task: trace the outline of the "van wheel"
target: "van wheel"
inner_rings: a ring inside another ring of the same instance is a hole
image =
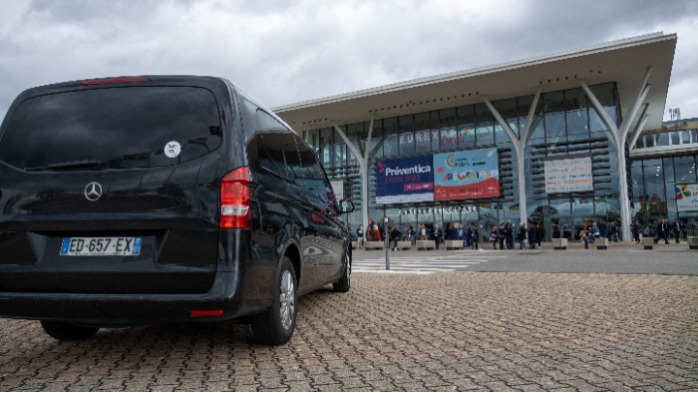
[[[100,328],[92,327],[80,326],[65,322],[53,321],[41,321],[42,329],[50,336],[58,340],[65,341],[82,340],[90,337],[97,333]]]
[[[337,282],[333,283],[333,288],[335,292],[348,292],[350,288],[351,282],[351,259],[349,255],[349,250],[347,249],[344,254],[344,271],[342,276]]]
[[[253,316],[251,322],[251,327],[255,338],[259,343],[267,345],[279,345],[287,343],[290,339],[295,328],[297,312],[296,307],[296,276],[294,268],[289,258],[284,256],[277,278],[277,284],[274,299],[272,304],[268,309],[261,313]]]

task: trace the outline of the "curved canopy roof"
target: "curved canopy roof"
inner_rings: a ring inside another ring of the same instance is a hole
[[[610,82],[617,82],[620,98],[622,115],[627,115],[639,95],[646,72],[651,67],[648,83],[651,87],[644,103],[648,103],[646,129],[655,129],[661,126],[673,62],[677,38],[676,34],[655,33],[606,43],[557,54],[429,77],[277,107],[272,109],[297,131],[302,131],[366,121],[372,118],[378,119],[483,102],[483,96],[492,101],[534,94],[540,88],[542,93],[580,87],[580,80],[590,86]]]

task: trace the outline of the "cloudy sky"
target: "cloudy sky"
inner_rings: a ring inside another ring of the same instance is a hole
[[[54,82],[109,76],[153,74],[186,74],[222,76],[231,79],[265,104],[272,107],[434,75],[545,55],[653,32],[677,33],[678,41],[666,108],[680,107],[683,118],[698,117],[698,74],[693,70],[698,62],[698,4],[696,0],[454,0],[432,1],[266,0],[245,1],[239,0],[0,0],[0,119],[4,116],[13,98],[26,88]]]

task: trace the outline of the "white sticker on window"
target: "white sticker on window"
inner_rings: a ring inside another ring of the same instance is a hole
[[[175,141],[169,141],[165,146],[164,151],[166,156],[170,158],[176,158],[181,152],[181,146],[179,142]]]

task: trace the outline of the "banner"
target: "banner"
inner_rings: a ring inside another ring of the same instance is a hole
[[[433,172],[431,156],[416,157],[377,161],[376,170],[376,204],[390,204],[399,203],[433,201],[434,199],[433,190],[434,186],[433,179]]]
[[[675,188],[677,207],[679,212],[698,211],[698,184],[676,184]]]
[[[440,201],[496,197],[500,196],[498,161],[497,148],[475,150],[437,154],[433,156],[435,172],[434,177],[434,201]]]
[[[593,191],[593,182],[591,157],[578,157],[572,158],[550,160],[544,161],[545,187],[546,194],[579,192],[588,191]]]

